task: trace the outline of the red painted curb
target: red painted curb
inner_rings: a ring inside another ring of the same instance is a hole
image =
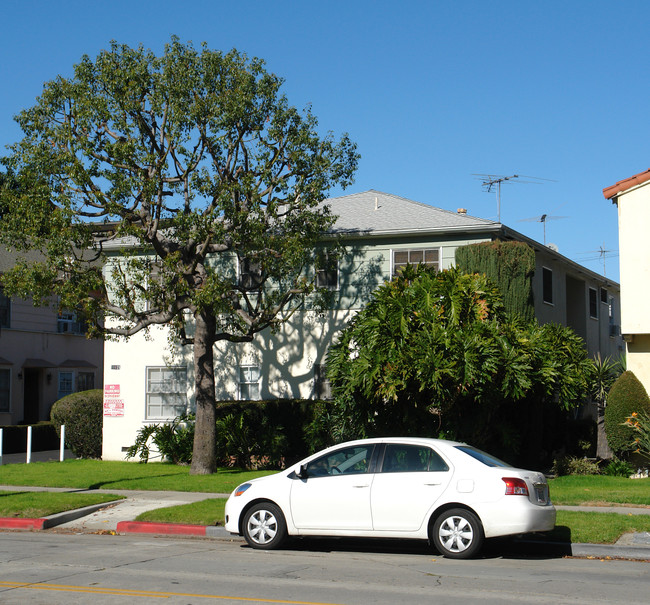
[[[45,520],[44,518],[0,518],[0,528],[7,529],[31,529],[42,530]]]
[[[148,522],[122,521],[117,523],[116,531],[119,533],[147,533],[206,536],[206,526],[200,525]]]

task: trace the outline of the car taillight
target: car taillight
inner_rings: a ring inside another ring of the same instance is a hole
[[[524,480],[520,478],[502,477],[502,480],[506,483],[506,488],[505,495],[519,495],[528,496],[529,494],[527,486]]]

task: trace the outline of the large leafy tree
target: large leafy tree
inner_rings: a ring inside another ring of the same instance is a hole
[[[4,162],[16,177],[18,188],[3,193],[2,238],[16,249],[39,249],[44,255],[40,264],[19,263],[4,279],[8,291],[44,302],[54,294],[62,307],[79,308],[91,324],[91,333],[128,337],[157,324],[172,325],[184,344],[193,345],[196,404],[196,433],[191,472],[215,472],[215,382],[213,345],[218,341],[248,342],[261,330],[275,328],[295,311],[313,289],[314,245],[335,219],[321,203],[330,187],[350,184],[359,157],[348,136],[319,135],[311,110],[297,111],[280,92],[282,79],[266,71],[263,61],[232,51],[225,54],[203,47],[199,50],[173,37],[162,55],[114,43],[94,59],[84,56],[71,77],[59,77],[46,84],[35,105],[16,116],[25,137],[12,147]]]
[[[401,434],[434,435],[442,434],[526,456],[530,434],[521,431],[527,425],[541,434],[540,417],[548,405],[553,409],[570,409],[578,405],[586,390],[586,374],[589,364],[583,342],[569,328],[510,320],[506,314],[498,291],[484,275],[464,274],[455,269],[436,273],[428,269],[409,267],[402,275],[380,287],[367,307],[354,318],[328,353],[328,367],[336,402],[337,426],[348,436]]]

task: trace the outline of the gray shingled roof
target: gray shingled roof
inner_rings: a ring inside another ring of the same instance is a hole
[[[496,222],[442,209],[394,195],[372,190],[325,200],[331,208],[333,214],[339,216],[334,229],[338,232],[356,231],[370,234],[429,231],[434,230],[491,230],[500,226]]]

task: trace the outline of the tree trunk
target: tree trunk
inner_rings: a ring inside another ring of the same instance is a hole
[[[613,457],[613,453],[608,444],[604,426],[605,406],[599,402],[597,404],[597,442],[596,455],[599,459],[608,460]]]
[[[214,361],[213,345],[216,328],[215,319],[200,311],[195,317],[195,330],[193,350],[194,356],[196,414],[194,444],[190,474],[210,474],[217,472],[216,459],[216,415]]]

